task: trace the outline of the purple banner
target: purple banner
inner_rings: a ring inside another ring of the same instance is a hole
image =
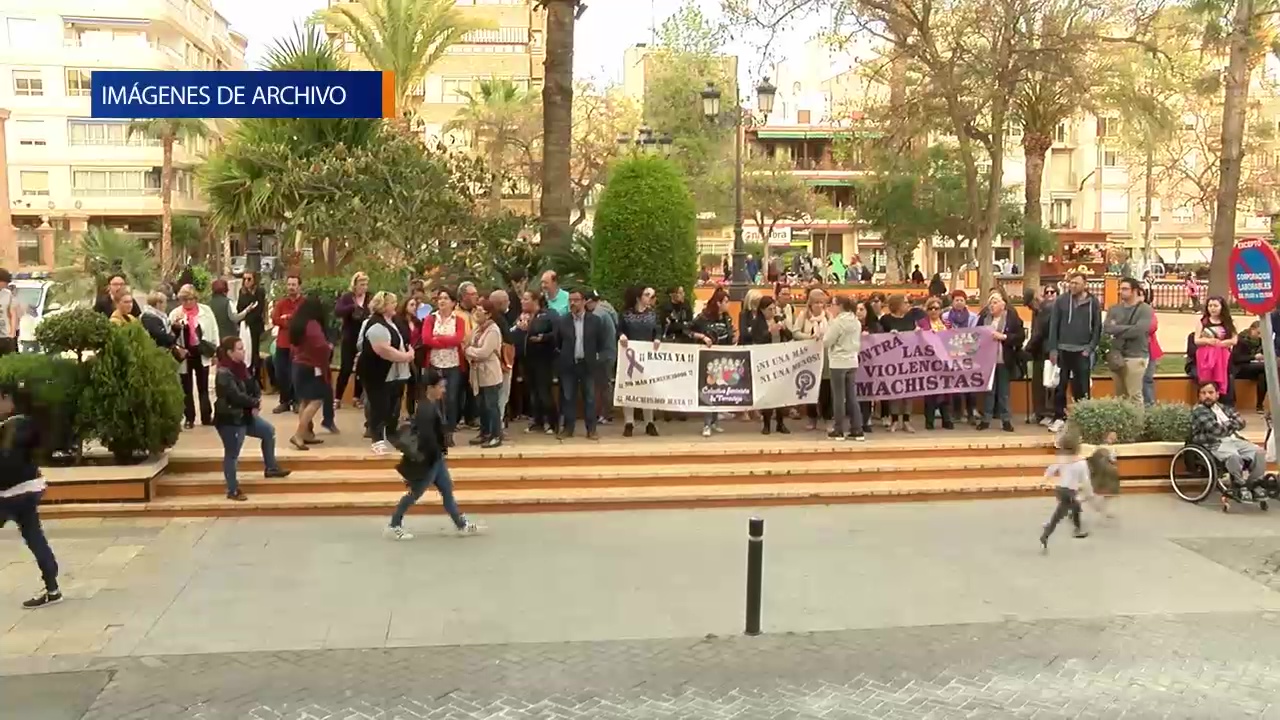
[[[864,400],[873,399],[888,400],[957,393],[984,392],[990,387],[1000,346],[988,326],[969,329],[872,334],[863,336],[856,379],[858,397]]]

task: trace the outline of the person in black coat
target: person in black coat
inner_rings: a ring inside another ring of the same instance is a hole
[[[35,609],[59,602],[64,599],[58,583],[59,567],[40,522],[39,505],[47,484],[37,464],[41,443],[41,423],[33,416],[29,391],[22,383],[0,386],[0,529],[11,519],[16,523],[24,542],[33,555],[45,586],[36,595],[22,604],[24,609]]]
[[[458,508],[453,492],[453,484],[446,462],[448,450],[445,415],[441,404],[446,392],[446,380],[436,368],[428,366],[423,369],[420,386],[423,390],[407,436],[399,435],[395,442],[404,455],[396,469],[404,479],[408,490],[398,503],[386,531],[387,537],[398,540],[411,540],[414,536],[403,528],[403,516],[433,484],[440,493],[445,511],[449,514],[459,533],[470,534],[478,532],[480,527],[466,518]]]
[[[1014,432],[1010,407],[1010,381],[1018,374],[1019,356],[1026,336],[1024,324],[1014,309],[1008,306],[1002,295],[992,292],[988,305],[988,312],[978,323],[994,328],[994,336],[1000,344],[991,391],[986,393],[983,413],[976,427],[980,430],[988,429],[993,418],[999,415],[1004,432]]]
[[[247,350],[238,336],[227,336],[220,341],[216,353],[217,371],[215,377],[216,400],[214,405],[213,422],[224,448],[223,469],[227,499],[244,502],[248,497],[239,489],[236,468],[246,436],[260,438],[266,478],[285,478],[291,473],[279,467],[275,454],[275,431],[272,425],[260,417],[261,391],[245,363]]]
[[[593,381],[602,355],[606,354],[607,331],[601,318],[585,310],[585,296],[583,291],[576,289],[569,291],[570,313],[556,318],[554,344],[558,351],[557,368],[561,389],[561,413],[563,424],[560,435],[561,439],[572,437],[575,429],[578,397],[581,399],[588,439],[597,440]]]
[[[781,310],[772,296],[764,296],[759,299],[755,309],[746,311],[740,318],[740,345],[760,345],[790,341],[792,337]],[[761,430],[762,434],[769,434],[775,430],[782,434],[790,434],[789,429],[785,426],[786,408],[779,409],[763,409],[761,413],[763,423]]]
[[[259,385],[263,384],[261,346],[265,326],[266,310],[268,306],[265,290],[260,284],[256,273],[245,271],[242,276],[242,283],[239,289],[236,304],[236,313],[243,314],[242,321],[249,332],[249,345],[246,349],[246,358],[253,378]]]
[[[121,295],[129,290],[125,276],[119,273],[115,273],[109,276],[106,288],[96,299],[94,307],[96,311],[109,317],[115,310],[117,300]],[[130,312],[133,316],[138,317],[141,313],[139,303],[135,302]]]
[[[1039,290],[1027,289],[1024,293],[1024,300],[1032,310],[1032,318],[1028,341],[1025,349],[1030,358],[1031,368],[1031,389],[1033,422],[1046,424],[1052,419],[1053,413],[1051,394],[1054,390],[1044,387],[1044,370],[1048,355],[1045,341],[1049,333],[1050,315],[1048,308],[1057,300],[1057,288],[1051,285]]]
[[[661,330],[662,342],[693,343],[689,330],[693,320],[693,312],[686,299],[685,288],[675,285],[667,290],[668,301],[662,304],[658,312],[658,323]]]
[[[545,296],[540,290],[527,290],[522,297],[522,313],[515,325],[517,348],[527,390],[530,424],[525,432],[556,434],[559,428],[558,414],[553,396],[553,385],[556,369],[555,322],[557,315],[548,309]]]

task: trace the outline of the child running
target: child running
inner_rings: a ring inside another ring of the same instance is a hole
[[[460,511],[454,499],[452,481],[445,458],[448,452],[445,431],[445,421],[440,402],[446,391],[446,380],[435,368],[427,367],[423,373],[424,397],[412,421],[408,437],[400,436],[395,442],[404,455],[397,468],[409,489],[398,503],[386,532],[387,537],[397,540],[411,540],[414,536],[403,528],[403,517],[412,505],[433,485],[440,492],[445,510],[451,517],[459,533],[472,534],[479,532],[481,528],[468,520]]]
[[[43,530],[39,516],[39,502],[47,486],[35,459],[39,446],[39,424],[30,414],[30,396],[22,385],[0,386],[0,528],[12,519],[17,525],[23,540],[34,557],[43,579],[44,587],[38,594],[23,603],[23,608],[36,609],[60,602],[63,598],[58,582],[58,564]]]
[[[1080,457],[1080,438],[1077,432],[1069,430],[1059,437],[1057,444],[1059,450],[1058,461],[1047,468],[1045,477],[1056,479],[1055,494],[1058,504],[1048,523],[1044,525],[1040,540],[1044,552],[1048,551],[1048,540],[1061,520],[1069,514],[1075,527],[1074,538],[1084,538],[1089,535],[1081,526],[1081,507],[1079,499],[1081,491],[1088,491],[1090,484],[1089,468],[1085,458]]]

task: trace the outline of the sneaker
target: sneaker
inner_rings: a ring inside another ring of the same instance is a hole
[[[479,534],[483,529],[483,527],[473,522],[467,521],[463,527],[457,530],[458,534],[463,536]]]
[[[22,607],[25,609],[37,609],[63,601],[63,593],[58,590],[50,591],[46,589],[41,591],[29,600],[23,602]]]
[[[546,428],[539,424],[530,424],[525,430],[526,433],[533,434],[538,433],[542,433],[546,432]]]
[[[711,426],[704,426],[701,433],[702,437],[707,438],[711,437],[712,433],[712,429]]]
[[[488,442],[490,438],[483,435],[479,435],[469,441],[469,445],[475,446],[479,446],[483,445]]]
[[[549,427],[545,429],[544,434],[548,436],[553,436],[557,435],[557,431],[553,427]]]
[[[394,452],[394,448],[388,441],[379,441],[372,444],[371,449],[374,454],[381,455],[386,455]]]
[[[844,441],[846,438],[844,434],[834,430],[828,432],[827,437],[834,440],[840,441]]]
[[[1038,424],[1045,427],[1049,427],[1053,422],[1052,418],[1048,417],[1044,417],[1039,420]]]
[[[415,536],[407,531],[401,526],[389,526],[384,531],[384,536],[391,540],[403,541],[412,540]]]
[[[592,441],[599,441],[599,436],[597,431],[591,430],[586,433],[586,439]]]
[[[494,437],[487,440],[480,446],[483,449],[491,449],[500,447],[502,444],[501,438]]]
[[[864,434],[856,434],[849,436],[849,440],[850,439],[856,442],[865,442],[866,438]]]
[[[713,432],[717,433],[717,434],[725,432],[724,428],[718,423],[711,425]]]
[[[651,422],[646,424],[645,430],[645,434],[652,437],[659,437],[659,431],[654,423]]]
[[[1052,433],[1057,433],[1062,431],[1065,426],[1065,422],[1062,420],[1053,420],[1047,427],[1048,431]]]
[[[1083,529],[1074,531],[1073,537],[1077,539],[1083,539],[1088,537],[1089,533]]]
[[[340,432],[338,428],[335,423],[322,423],[322,428],[332,434],[339,434]]]
[[[1014,426],[1012,422],[1007,420],[1002,422],[1001,430],[1005,432],[1015,432]]]
[[[980,421],[974,428],[979,431],[984,431],[990,428],[990,423],[986,421]]]
[[[233,501],[243,502],[248,500],[247,496],[242,490],[237,490],[236,492],[227,494],[226,498]]]
[[[264,470],[264,478],[272,479],[283,478],[287,477],[291,474],[290,470],[276,467],[278,468],[271,468]]]

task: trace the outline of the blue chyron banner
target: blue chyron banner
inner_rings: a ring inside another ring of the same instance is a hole
[[[131,71],[100,70],[91,73],[92,117],[106,119],[145,119],[190,118],[210,119],[293,118],[339,119],[346,118],[395,118],[394,73],[371,71]]]

